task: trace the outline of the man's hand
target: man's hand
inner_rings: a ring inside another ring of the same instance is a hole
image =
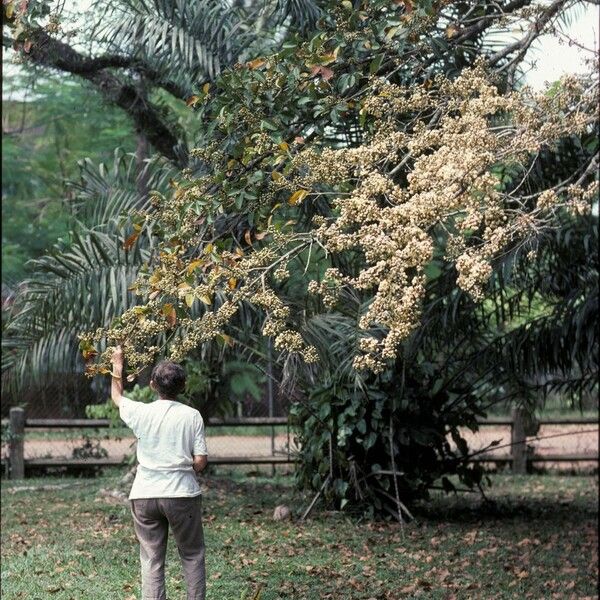
[[[114,348],[113,353],[111,357],[111,362],[114,368],[119,369],[121,372],[123,367],[124,361],[124,356],[122,347],[119,345]]]
[[[207,467],[208,459],[207,455],[193,455],[193,468],[196,473],[203,471]]]

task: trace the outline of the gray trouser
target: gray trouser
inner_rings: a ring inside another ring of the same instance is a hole
[[[172,498],[138,499],[130,501],[136,535],[140,543],[140,555],[142,582],[142,600],[166,600],[164,569],[168,530],[170,525],[180,556],[187,587],[187,600],[205,600],[205,552],[201,514],[201,495],[191,498]]]

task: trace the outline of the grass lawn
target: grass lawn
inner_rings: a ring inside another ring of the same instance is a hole
[[[371,522],[319,510],[319,504],[306,523],[272,521],[273,506],[286,502],[297,515],[307,506],[311,498],[294,492],[289,479],[280,475],[273,478],[213,475],[205,478],[204,512],[209,600],[323,599],[488,598],[597,598],[598,550],[597,522],[598,480],[596,476],[525,476],[495,475],[488,496],[495,501],[495,508],[483,505],[476,494],[456,497],[436,496],[430,504],[416,508],[418,522],[405,525],[403,533],[397,523]],[[128,508],[97,495],[99,489],[114,486],[121,474],[117,470],[95,479],[29,479],[19,483],[2,482],[2,599],[29,599],[133,600],[140,597],[137,548]],[[177,555],[171,539],[168,552],[167,583],[169,600],[186,598]],[[17,487],[62,484],[76,484],[60,490],[17,491]]]

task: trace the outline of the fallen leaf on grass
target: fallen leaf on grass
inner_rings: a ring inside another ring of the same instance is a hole
[[[538,545],[541,543],[539,539],[533,539],[525,538],[516,544],[516,546],[521,547],[529,545]]]
[[[349,579],[349,583],[352,587],[358,591],[363,591],[364,589],[364,584],[360,582],[360,581],[353,577]]]
[[[565,567],[561,569],[561,573],[568,574],[576,574],[578,571],[579,570],[575,567]]]
[[[375,575],[375,571],[374,568],[367,565],[366,564],[363,568],[363,576],[367,577],[371,577]]]
[[[478,531],[476,530],[470,530],[463,538],[463,539],[468,545],[472,545],[475,541],[476,535],[477,537]]]

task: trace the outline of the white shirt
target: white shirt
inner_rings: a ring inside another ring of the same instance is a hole
[[[137,439],[137,452],[138,466],[136,476],[128,499],[157,498],[193,497],[202,494],[192,465],[194,455],[207,455],[203,420],[199,411],[176,401],[160,399],[148,404],[121,397],[119,405],[120,418],[131,428]]]

